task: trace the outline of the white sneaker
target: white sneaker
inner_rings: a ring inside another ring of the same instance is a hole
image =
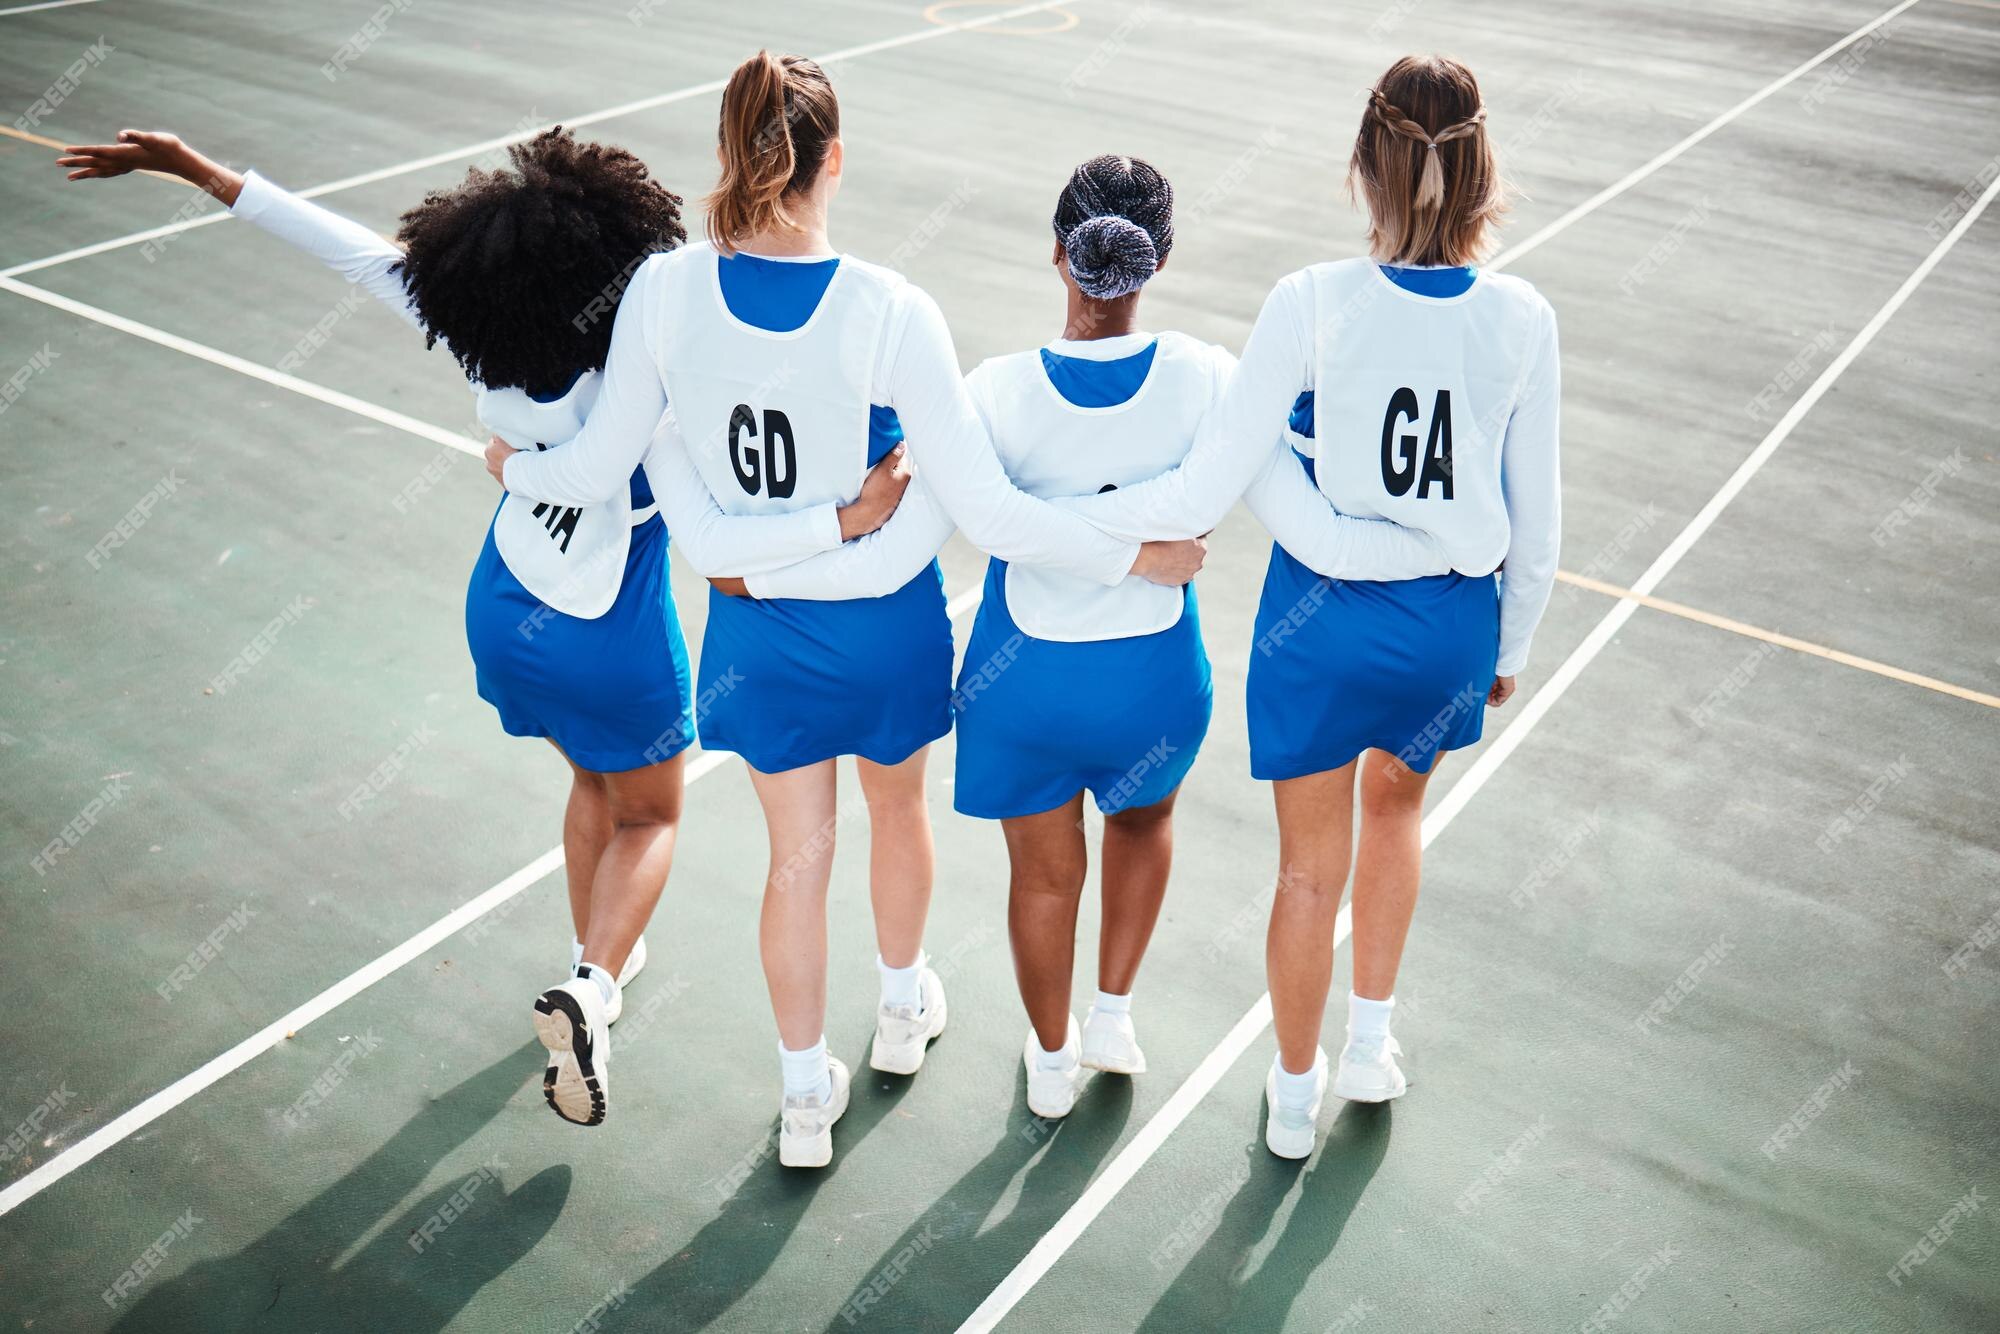
[[[1314,1091],[1309,1107],[1295,1108],[1280,1103],[1277,1088],[1279,1060],[1274,1057],[1266,1082],[1267,1113],[1266,1136],[1267,1148],[1275,1155],[1289,1159],[1304,1159],[1312,1153],[1317,1137],[1317,1119],[1328,1084],[1326,1053],[1321,1049],[1316,1051],[1314,1067]]]
[[[1343,1050],[1332,1088],[1336,1096],[1357,1102],[1381,1102],[1400,1097],[1407,1089],[1408,1081],[1395,1059],[1402,1051],[1394,1036],[1388,1036],[1384,1043],[1378,1044],[1350,1039]]]
[[[1032,1113],[1045,1119],[1057,1119],[1067,1116],[1073,1109],[1081,1077],[1082,1064],[1077,1054],[1081,1045],[1078,1026],[1072,1014],[1068,1021],[1064,1052],[1068,1059],[1064,1064],[1052,1070],[1045,1067],[1040,1060],[1043,1049],[1032,1025],[1025,1042],[1023,1058],[1027,1076],[1027,1104]]]
[[[536,1035],[550,1053],[544,1080],[545,1099],[559,1117],[580,1125],[593,1126],[603,1123],[608,1111],[607,1095],[608,1019],[598,984],[588,977],[575,977],[542,993],[534,1003],[532,1017]]]
[[[825,1167],[830,1163],[832,1154],[832,1128],[848,1108],[851,1077],[848,1069],[840,1059],[829,1057],[830,1094],[824,1099],[817,1096],[786,1096],[782,1103],[779,1154],[780,1164],[790,1167]]]
[[[606,1025],[615,1024],[622,1015],[623,1001],[623,991],[646,965],[649,955],[643,934],[637,940],[629,953],[625,966],[617,979],[618,989],[606,1011],[605,1020]],[[581,945],[573,942],[571,973],[581,966]]]
[[[1130,1076],[1144,1074],[1147,1069],[1145,1056],[1136,1039],[1135,1025],[1129,1013],[1101,1011],[1093,1004],[1082,1027],[1081,1065],[1090,1069]]]
[[[919,993],[921,1000],[919,1006],[882,1004],[878,1010],[877,1029],[871,1046],[870,1065],[876,1071],[909,1076],[919,1070],[926,1056],[928,1044],[944,1032],[947,1020],[947,1004],[941,979],[934,969],[925,966],[919,974]]]

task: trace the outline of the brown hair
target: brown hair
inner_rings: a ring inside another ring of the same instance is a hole
[[[1348,187],[1365,201],[1369,216],[1368,240],[1372,257],[1383,263],[1440,266],[1466,265],[1480,258],[1490,246],[1492,230],[1507,208],[1507,190],[1485,122],[1486,112],[1475,77],[1463,64],[1444,56],[1406,56],[1390,67],[1372,87],[1350,160]]]
[[[760,51],[737,68],[724,90],[719,121],[722,173],[715,190],[705,198],[708,237],[723,254],[733,253],[737,240],[774,227],[797,228],[786,199],[811,187],[840,128],[836,95],[820,65],[808,58]]]

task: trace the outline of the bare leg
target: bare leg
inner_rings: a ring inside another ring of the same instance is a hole
[[[1172,815],[1178,791],[1147,807],[1124,809],[1106,817],[1100,871],[1103,904],[1098,963],[1098,989],[1110,995],[1129,995],[1159,915],[1170,871],[1173,847]]]
[[[871,895],[879,952],[887,966],[904,969],[914,963],[920,954],[935,872],[935,854],[925,787],[927,746],[896,766],[882,766],[857,756],[858,772],[869,815]]]
[[[588,930],[592,885],[599,861],[613,832],[603,775],[576,765],[563,755],[573,772],[572,786],[566,808],[563,830],[566,878],[575,939],[582,942]]]
[[[1354,871],[1353,908],[1354,992],[1367,999],[1384,1000],[1391,996],[1418,894],[1422,856],[1421,829],[1423,802],[1429,776],[1415,773],[1386,752],[1370,751],[1363,756],[1360,785],[1361,825]],[[1432,765],[1432,775],[1442,760]]]
[[[1351,856],[1355,762],[1337,769],[1273,784],[1280,838],[1280,869],[1267,938],[1267,969],[1280,1055],[1285,1070],[1301,1074],[1313,1068],[1332,972],[1334,926]]]
[[[824,1035],[827,965],[826,899],[835,844],[837,815],[835,762],[830,759],[773,775],[750,768],[750,775],[765,813],[771,855],[760,920],[760,951],[781,1041],[788,1050],[801,1051],[813,1046]]]
[[[1081,793],[1062,806],[1036,815],[1002,821],[1012,866],[1008,920],[1018,986],[1037,1038],[1045,1051],[1058,1051],[1067,1042],[1078,905],[1087,870],[1087,851],[1081,821]]]
[[[663,762],[635,770],[601,775],[612,832],[598,860],[588,899],[589,915],[583,939],[585,960],[618,975],[656,907],[670,869],[685,783],[683,758],[678,755]]]

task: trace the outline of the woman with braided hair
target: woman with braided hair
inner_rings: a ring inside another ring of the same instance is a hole
[[[1009,926],[1018,982],[1031,1027],[1023,1051],[1028,1108],[1046,1119],[1069,1114],[1085,1069],[1135,1076],[1147,1069],[1132,1013],[1133,983],[1162,905],[1172,858],[1172,808],[1208,728],[1212,691],[1193,587],[1167,588],[1132,577],[1112,586],[994,557],[954,695],[958,731],[954,804],[962,813],[1001,821],[1011,863]],[[1228,380],[1235,360],[1223,349],[1176,332],[1142,333],[1137,312],[1143,286],[1166,264],[1173,242],[1173,189],[1144,160],[1107,154],[1078,165],[1056,201],[1052,263],[1066,293],[1061,336],[1039,347],[986,361],[966,378],[972,400],[1012,481],[1030,494],[1060,503],[1144,481],[1179,463]],[[1246,496],[1254,513],[1290,548],[1349,577],[1391,579],[1445,571],[1443,553],[1434,540],[1393,523],[1337,515],[1288,455],[1263,471]],[[931,559],[952,528],[936,520],[921,475],[888,525],[836,557],[821,556],[753,583],[790,579],[819,564],[851,581],[859,559],[880,565],[870,584],[887,589]],[[1087,871],[1083,800],[1087,791],[1105,818],[1096,999],[1080,1028],[1070,1007],[1077,915]]]
[[[1560,527],[1558,464],[1559,365],[1555,315],[1525,280],[1476,270],[1506,203],[1477,81],[1463,65],[1443,57],[1404,57],[1373,85],[1351,156],[1349,182],[1368,210],[1368,256],[1314,265],[1282,279],[1266,301],[1234,376],[1179,467],[1144,484],[1069,504],[1111,534],[1191,535],[1208,531],[1249,484],[1275,466],[1311,475],[1324,500],[1344,515],[1392,520],[1439,542],[1451,572],[1397,582],[1367,582],[1276,535],[1260,607],[1247,696],[1253,775],[1273,781],[1280,836],[1280,877],[1266,942],[1278,1051],[1267,1080],[1267,1147],[1283,1157],[1309,1156],[1330,1073],[1319,1039],[1331,979],[1334,920],[1352,863],[1354,963],[1347,1038],[1331,1086],[1337,1097],[1376,1102],[1400,1096],[1407,1086],[1389,1024],[1396,976],[1418,889],[1423,795],[1439,755],[1479,740],[1483,711],[1508,699],[1553,585]],[[1357,850],[1352,819],[1357,786],[1362,810]]]

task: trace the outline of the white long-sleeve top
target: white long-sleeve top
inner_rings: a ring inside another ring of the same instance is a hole
[[[1005,474],[966,391],[948,328],[935,302],[915,286],[867,265],[867,281],[889,283],[887,313],[870,371],[869,402],[894,408],[905,430],[907,447],[921,478],[901,503],[942,507],[977,546],[1004,559],[1066,570],[1109,586],[1127,576],[1143,539],[1120,540],[1014,487]],[[588,504],[610,493],[638,459],[667,405],[666,379],[672,314],[666,265],[718,262],[712,254],[692,247],[690,252],[653,256],[637,269],[620,302],[600,402],[582,431],[563,448],[511,457],[505,465],[506,485],[515,493],[561,504]],[[784,354],[774,351],[771,378],[782,381]],[[845,500],[857,493],[866,468],[859,467]]]
[[[1144,484],[1064,503],[1111,533],[1171,539],[1211,529],[1250,483],[1274,471],[1273,447],[1301,390],[1315,391],[1316,481],[1327,502],[1343,515],[1386,519],[1436,536],[1452,569],[1474,576],[1502,570],[1499,675],[1512,675],[1522,667],[1554,581],[1560,535],[1558,342],[1554,312],[1530,284],[1511,275],[1480,274],[1465,294],[1428,298],[1398,287],[1369,259],[1315,265],[1282,279],[1266,301],[1223,398],[1204,420],[1184,464]],[[1310,567],[1333,574],[1301,551],[1292,552]]]
[[[1331,577],[1384,581],[1447,573],[1450,568],[1440,544],[1429,534],[1377,519],[1354,518],[1335,511],[1285,447],[1274,440],[1268,463],[1251,482],[1244,497],[1253,514],[1282,545],[1310,568]],[[760,598],[822,599],[884,595],[901,587],[935,557],[953,531],[952,522],[917,478],[883,528],[832,551],[745,580],[751,595]],[[1000,358],[977,367],[967,379],[975,405],[1016,481],[1022,480],[1021,467],[1052,442],[1010,430],[1009,404],[997,386],[1019,383],[996,374],[996,369],[1020,358]],[[1237,362],[1227,350],[1174,333],[1159,338],[1164,347],[1206,373],[1186,426],[1190,442],[1202,415],[1221,399]],[[1076,360],[1109,361],[1135,355],[1155,340],[1152,335],[1137,333],[1089,341],[1057,340],[1047,351]],[[1041,373],[1037,357],[1030,380]],[[1038,494],[1051,495],[1048,489],[1030,486]],[[1080,494],[1097,494],[1096,484]]]
[[[649,426],[643,457],[591,503],[602,503],[628,482],[642,460],[651,489],[673,540],[705,574],[744,576],[780,567],[841,546],[839,518],[832,503],[776,516],[731,516],[714,504],[668,419]],[[310,254],[389,307],[414,328],[424,327],[404,284],[402,249],[362,224],[283,189],[254,170],[247,172],[232,212],[280,240]],[[538,400],[522,390],[474,385],[477,415],[483,426],[520,448],[559,443],[572,437],[595,411],[602,388],[602,373],[590,370],[557,400]]]

